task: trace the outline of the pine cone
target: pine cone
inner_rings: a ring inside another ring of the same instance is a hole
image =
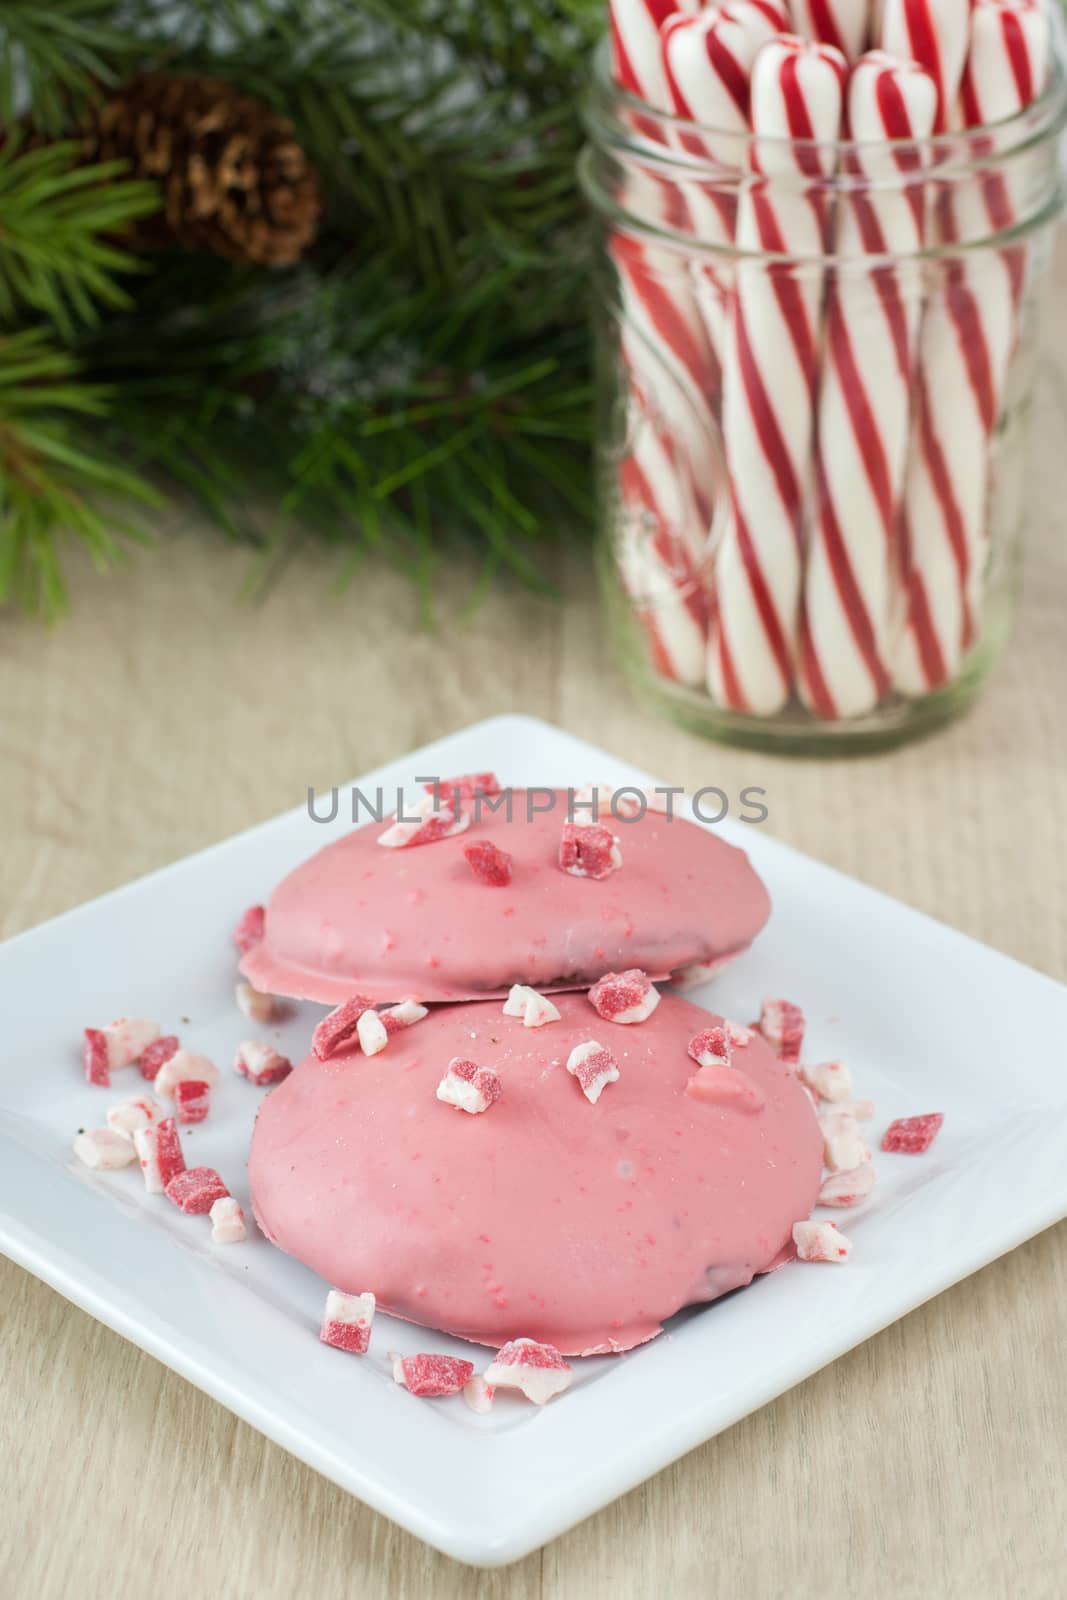
[[[294,264],[315,238],[320,211],[318,173],[293,135],[292,124],[261,101],[220,80],[204,77],[174,78],[162,73],[144,73],[124,84],[97,107],[83,137],[88,161],[126,160],[131,175],[161,182],[163,210],[136,224],[123,242],[137,249],[180,248],[210,252],[237,263],[282,266]]]

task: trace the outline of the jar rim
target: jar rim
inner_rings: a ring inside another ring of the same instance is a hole
[[[709,158],[703,161],[691,148],[703,137],[732,142],[740,153],[755,145],[768,157],[777,149],[815,156],[818,151],[837,162],[845,152],[862,159],[863,153],[878,150],[895,154],[950,149],[960,152],[964,164],[972,147],[976,158],[988,160],[990,139],[1000,161],[1031,144],[1060,133],[1067,124],[1067,87],[1062,52],[1063,25],[1056,24],[1049,83],[1038,98],[1011,116],[971,128],[953,129],[921,139],[850,140],[821,141],[779,138],[703,123],[657,110],[612,79],[610,39],[606,35],[593,52],[593,64],[583,109],[590,136],[596,139],[599,107],[609,114],[617,106],[627,119],[616,118],[620,142],[636,153],[652,155],[667,166],[676,166],[691,176],[703,169],[722,173],[723,162]],[[660,137],[640,133],[642,126],[662,131]],[[744,157],[732,166],[748,165]]]

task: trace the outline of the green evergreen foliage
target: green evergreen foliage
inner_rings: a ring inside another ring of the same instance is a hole
[[[268,566],[312,533],[338,549],[340,580],[374,547],[429,586],[440,552],[469,545],[481,559],[486,580],[503,568],[542,584],[542,546],[588,526],[589,371],[585,319],[587,257],[573,167],[581,137],[578,103],[590,49],[602,25],[602,0],[132,0],[114,5],[95,0],[8,0],[0,9],[0,110],[5,126],[0,181],[0,597],[54,615],[63,605],[63,542],[81,538],[102,566],[116,559],[131,509],[183,485],[229,536],[259,540]],[[97,97],[142,68],[219,77],[283,111],[320,171],[325,209],[316,247],[295,269],[251,269],[180,252],[134,255],[121,244],[123,229],[158,203],[157,189],[104,165],[80,167],[77,134]],[[267,525],[248,506],[277,508]]]

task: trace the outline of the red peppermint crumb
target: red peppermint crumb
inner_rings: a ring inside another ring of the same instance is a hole
[[[464,855],[476,877],[483,883],[490,886],[508,886],[512,877],[512,856],[487,839],[468,842],[463,848]]]
[[[620,974],[608,973],[589,989],[588,998],[601,1017],[614,1022],[628,1024],[643,1021],[652,1013],[659,1001],[659,993],[646,973],[639,969],[629,969]]]
[[[255,1086],[259,1087],[276,1084],[288,1076],[292,1070],[292,1062],[264,1041],[247,1041],[239,1045],[234,1060],[234,1069],[240,1075],[246,1078]]]
[[[178,1123],[199,1123],[207,1117],[210,1107],[210,1087],[209,1083],[193,1080],[181,1080],[175,1085],[174,1094]]]
[[[172,1058],[179,1048],[179,1037],[172,1035],[166,1035],[158,1038],[144,1048],[139,1058],[139,1066],[143,1077],[150,1081],[155,1079],[163,1065]]]
[[[265,909],[263,905],[253,905],[244,912],[233,933],[234,942],[241,953],[246,954],[261,942],[265,933]]]
[[[421,1397],[441,1397],[459,1394],[474,1373],[474,1364],[469,1361],[437,1354],[418,1354],[413,1356],[397,1358],[394,1363],[394,1378],[414,1395]]]
[[[106,1035],[102,1030],[94,1028],[84,1028],[83,1064],[86,1081],[97,1086],[110,1087],[110,1076],[108,1042]]]
[[[848,1260],[852,1250],[852,1242],[838,1230],[836,1223],[807,1220],[793,1224],[792,1234],[798,1260],[804,1262],[834,1264],[842,1264]]]
[[[563,827],[557,862],[563,871],[571,875],[598,880],[606,878],[623,863],[617,838],[608,829],[597,824],[581,825],[567,822]]]
[[[874,1168],[867,1162],[852,1170],[833,1173],[824,1179],[818,1195],[818,1205],[846,1208],[858,1205],[871,1194],[874,1184]]]
[[[164,1191],[173,1178],[187,1169],[175,1118],[169,1117],[160,1121],[155,1127],[155,1158],[159,1179]]]
[[[502,1084],[498,1075],[490,1069],[461,1058],[453,1058],[437,1089],[436,1097],[443,1102],[468,1113],[477,1114],[485,1111],[499,1099],[502,1093]]]
[[[612,1053],[594,1040],[588,1040],[574,1047],[570,1053],[565,1069],[576,1078],[589,1103],[596,1104],[604,1088],[609,1084],[618,1080],[620,1076],[618,1064]]]
[[[367,1010],[373,1008],[373,1001],[362,995],[356,994],[336,1008],[315,1027],[312,1039],[312,1051],[319,1060],[326,1060],[356,1040],[359,1017]]]
[[[159,1122],[134,1130],[133,1142],[148,1194],[159,1194],[164,1192],[168,1183],[178,1174],[185,1170],[185,1160],[175,1120],[171,1115]]]
[[[528,1368],[539,1368],[564,1371],[571,1370],[567,1362],[555,1347],[526,1338],[520,1338],[507,1343],[499,1349],[492,1364],[502,1367],[517,1366]]]
[[[905,1153],[923,1153],[931,1146],[943,1123],[945,1117],[941,1112],[898,1119],[890,1124],[881,1142],[881,1149],[886,1152]]]
[[[458,826],[462,820],[448,805],[430,814],[408,841],[411,846],[427,844],[451,837],[456,833],[463,831],[463,826]]]
[[[765,1039],[774,1047],[779,1058],[784,1064],[795,1065],[799,1062],[805,1031],[804,1013],[800,1007],[786,1000],[775,998],[764,999],[761,1010],[759,1030]]]
[[[471,802],[477,794],[494,797],[501,793],[501,787],[495,774],[490,772],[463,775],[441,781],[438,785],[431,783],[424,785],[425,792],[433,796],[437,788],[444,802],[451,802],[457,795],[460,802]]]
[[[708,1028],[699,1033],[689,1042],[688,1054],[699,1066],[704,1067],[715,1065],[730,1066],[732,1059],[732,1042],[728,1026],[724,1019],[715,1016]]]
[[[320,1341],[351,1353],[365,1354],[369,1348],[373,1321],[377,1310],[374,1293],[350,1294],[332,1288],[328,1295],[320,1329]]]
[[[165,1194],[184,1213],[194,1215],[207,1214],[216,1200],[229,1197],[229,1192],[218,1173],[210,1167],[196,1167],[177,1173],[165,1186]]]
[[[505,1344],[497,1353],[484,1374],[486,1383],[495,1388],[516,1388],[533,1404],[542,1405],[569,1387],[573,1379],[572,1369],[555,1347],[526,1338],[519,1338]]]

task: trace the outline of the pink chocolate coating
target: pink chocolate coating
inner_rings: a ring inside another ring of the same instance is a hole
[[[687,1042],[708,1023],[706,1011],[669,994],[645,1023],[623,1026],[599,1019],[583,994],[558,996],[561,1021],[529,1030],[494,1002],[446,1007],[392,1037],[386,1050],[370,1059],[352,1051],[322,1063],[311,1056],[265,1100],[255,1126],[249,1168],[255,1214],[267,1237],[343,1291],[375,1293],[383,1310],[493,1347],[524,1335],[572,1354],[625,1350],[656,1335],[665,1319],[687,1304],[714,1299],[789,1257],[792,1223],[809,1216],[821,1183],[822,1139],[810,1097],[759,1036],[733,1050],[734,1063],[761,1090],[765,1103],[758,1112],[702,1101],[684,1092],[694,1068]],[[437,1100],[434,1092],[451,1058],[460,1054],[494,1070],[504,1084],[500,1098],[481,1115],[469,1115]],[[592,1037],[612,1050],[621,1074],[592,1106],[565,1067],[571,1049]]]
[[[449,1001],[503,994],[516,981],[547,989],[586,987],[608,971],[639,967],[661,980],[680,967],[737,954],[749,945],[769,917],[770,898],[745,853],[684,818],[647,813],[643,820],[611,824],[620,841],[624,865],[601,880],[571,876],[558,867],[558,850],[566,813],[566,791],[556,791],[556,809],[526,818],[526,791],[515,790],[511,822],[502,814],[485,814],[461,834],[429,844],[389,850],[376,844],[383,825],[368,823],[311,857],[277,886],[266,909],[265,938],[242,959],[241,970],[258,990],[335,1004],[361,989],[380,1004],[412,996],[422,1001]],[[512,856],[512,883],[490,887],[476,876],[464,855],[464,845],[484,837]]]

